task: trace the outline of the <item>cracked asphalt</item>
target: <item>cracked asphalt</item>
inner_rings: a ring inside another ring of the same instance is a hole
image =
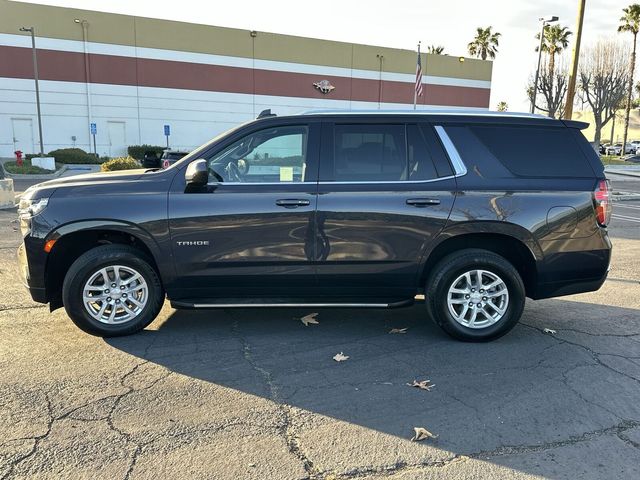
[[[508,335],[490,344],[466,344],[451,340],[425,317],[423,305],[390,311],[333,309],[319,310],[318,325],[304,326],[298,319],[312,311],[299,309],[200,311],[175,311],[166,304],[159,318],[141,335],[106,340],[89,336],[75,328],[62,309],[50,314],[47,307],[33,303],[18,281],[14,253],[20,239],[13,210],[0,213],[0,479],[141,479],[154,478],[271,479],[367,479],[512,478],[593,479],[640,478],[640,224],[614,220],[611,230],[615,247],[610,278],[599,292],[528,303],[521,323]],[[439,437],[421,442],[410,442],[414,427],[424,427]],[[430,379],[436,386],[429,392],[405,385],[415,380]],[[351,357],[340,364],[331,359],[339,351]],[[388,334],[390,328],[407,328],[406,334]]]

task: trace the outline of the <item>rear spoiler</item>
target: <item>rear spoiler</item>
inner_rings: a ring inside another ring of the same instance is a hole
[[[569,128],[574,128],[576,129],[583,130],[589,127],[589,123],[573,120],[560,120]]]

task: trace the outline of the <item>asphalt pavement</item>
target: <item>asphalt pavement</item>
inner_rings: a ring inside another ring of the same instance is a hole
[[[610,277],[599,292],[527,303],[521,323],[507,336],[488,344],[459,343],[446,336],[426,317],[423,305],[394,310],[319,309],[316,325],[303,326],[300,317],[314,312],[306,309],[248,309],[213,311],[177,311],[165,305],[158,319],[140,335],[107,340],[89,336],[77,329],[61,309],[50,314],[47,307],[33,303],[18,281],[14,253],[20,239],[14,211],[0,211],[0,475],[0,479],[214,478],[219,479],[437,479],[441,478],[590,479],[640,478],[640,223],[640,202],[617,202],[611,228],[614,251]],[[411,441],[416,426],[438,435],[423,441]],[[408,386],[415,380],[429,380],[435,385],[430,391]],[[350,358],[338,363],[332,357],[341,352]],[[632,180],[612,180],[633,188]],[[393,328],[406,329],[406,333],[389,334]]]

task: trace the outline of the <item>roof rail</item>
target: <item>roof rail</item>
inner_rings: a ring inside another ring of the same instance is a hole
[[[372,110],[327,109],[320,109],[305,111],[300,115],[381,115],[389,114],[404,115],[447,115],[470,116],[507,117],[545,119],[554,120],[551,118],[543,115],[518,112],[500,112],[483,109],[468,109],[462,108],[440,109],[432,108],[434,109],[408,110],[401,110],[397,109],[389,110],[380,109]]]

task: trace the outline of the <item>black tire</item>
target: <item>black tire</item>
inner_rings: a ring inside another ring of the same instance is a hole
[[[464,249],[446,256],[435,266],[428,278],[425,290],[426,295],[425,302],[429,316],[447,333],[458,340],[472,342],[487,342],[498,338],[509,332],[519,320],[523,312],[525,301],[525,287],[519,274],[512,264],[502,257],[492,252],[479,249]],[[497,322],[492,325],[482,328],[470,328],[457,322],[450,312],[447,303],[448,291],[452,284],[458,277],[466,272],[475,269],[486,270],[495,274],[503,280],[508,290],[509,300],[506,312]]]
[[[71,320],[81,329],[89,334],[104,337],[112,337],[132,334],[138,332],[147,326],[155,319],[163,305],[165,293],[158,275],[147,256],[139,250],[125,245],[111,244],[97,247],[90,250],[79,257],[71,266],[65,276],[62,292],[64,307]],[[121,324],[111,324],[103,323],[93,318],[86,309],[83,302],[83,289],[85,284],[95,272],[106,266],[118,264],[132,268],[141,274],[146,282],[148,289],[148,297],[147,302],[140,313],[132,319]]]

